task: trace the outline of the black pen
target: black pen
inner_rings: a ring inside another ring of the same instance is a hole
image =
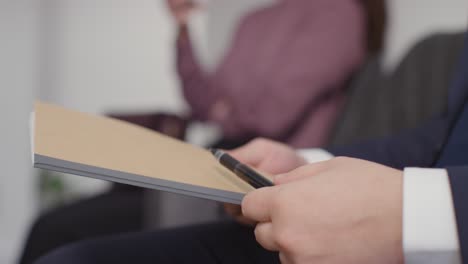
[[[270,180],[256,172],[255,170],[235,159],[231,156],[223,151],[216,149],[210,149],[210,150],[217,160],[225,167],[234,173],[243,180],[250,184],[253,187],[257,189],[260,188],[274,185]]]

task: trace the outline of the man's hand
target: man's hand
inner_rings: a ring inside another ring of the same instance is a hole
[[[295,150],[285,145],[268,139],[258,138],[239,148],[229,152],[234,157],[243,163],[248,165],[260,171],[273,175],[285,173],[307,164],[306,160],[297,154]]]
[[[349,158],[336,158],[329,161],[304,166],[293,171],[275,178],[276,186],[258,189],[248,194],[243,200],[242,209],[245,216],[257,222],[255,233],[258,242],[265,248],[272,251],[279,251],[282,263],[323,263],[330,264],[345,263],[350,264],[403,263],[402,242],[402,172],[375,163]]]
[[[260,171],[273,175],[288,172],[308,163],[302,157],[298,156],[294,149],[280,143],[265,139],[255,139],[244,146],[229,152],[231,155],[240,161]],[[225,204],[224,207],[226,212],[239,222],[239,223],[247,225],[252,225],[256,222],[242,216],[242,212],[239,206],[231,204]]]
[[[189,14],[197,7],[195,3],[191,0],[167,0],[169,8],[173,16],[179,25],[179,26],[183,26],[187,25],[188,21]]]

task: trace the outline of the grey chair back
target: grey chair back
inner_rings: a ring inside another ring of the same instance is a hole
[[[337,145],[350,144],[367,139],[386,136],[416,126],[437,114],[445,111],[446,105],[447,91],[463,45],[464,33],[452,33],[450,34],[436,34],[424,39],[412,48],[393,73],[389,75],[383,74],[379,64],[380,60],[378,56],[371,58],[368,62],[356,76],[351,83],[348,101],[341,117],[336,124],[336,128],[331,140],[331,145]]]

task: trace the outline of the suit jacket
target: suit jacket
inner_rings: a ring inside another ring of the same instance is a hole
[[[359,158],[376,162],[400,169],[407,167],[435,167],[444,152],[449,145],[447,143],[463,111],[467,111],[468,105],[468,32],[465,37],[464,49],[461,56],[461,60],[449,89],[448,100],[448,107],[445,113],[416,129],[382,140],[373,140],[356,145],[329,149],[335,156],[347,156]],[[464,159],[459,157],[444,163],[450,165],[447,169],[450,180],[458,228],[462,259],[468,264],[468,190],[468,162]],[[468,158],[468,149],[462,151],[458,154]],[[468,137],[468,129],[465,125],[465,131],[460,132]]]

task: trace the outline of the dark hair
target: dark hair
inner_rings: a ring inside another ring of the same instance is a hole
[[[365,11],[367,16],[367,49],[369,54],[373,54],[379,52],[383,48],[385,40],[385,34],[386,30],[387,18],[386,5],[385,0],[360,0],[363,5]]]

